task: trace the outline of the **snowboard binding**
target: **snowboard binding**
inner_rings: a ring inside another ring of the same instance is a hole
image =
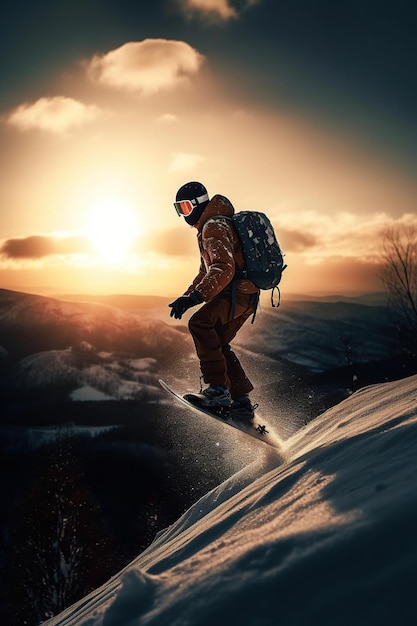
[[[265,425],[256,425],[252,422],[247,425],[240,421],[235,419],[233,412],[229,406],[220,406],[217,414],[211,411],[216,407],[208,407],[202,405],[200,397],[193,394],[187,394],[181,395],[173,390],[161,379],[159,381],[162,388],[179,402],[187,406],[195,412],[211,416],[212,419],[220,421],[224,424],[234,428],[252,438],[274,448],[280,450],[280,445],[270,435]],[[255,410],[256,404],[253,408]]]
[[[197,408],[207,411],[211,413],[216,416],[226,420],[230,418],[231,412],[230,407],[218,405],[219,406],[208,406],[203,403],[199,398],[192,394],[185,394],[183,397],[185,400]]]

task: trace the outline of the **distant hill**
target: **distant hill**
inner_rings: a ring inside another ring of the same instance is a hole
[[[165,310],[168,314],[168,305],[173,299],[160,296],[144,295],[118,294],[105,295],[69,294],[56,296],[57,299],[75,302],[96,302],[120,308],[124,310],[135,311],[140,311]]]
[[[60,294],[55,296],[58,300],[99,302],[127,310],[155,310],[159,309],[167,312],[167,306],[173,300],[162,296],[125,294],[93,294],[68,294],[64,295]],[[385,306],[387,299],[386,294],[382,292],[364,293],[346,295],[323,293],[322,292],[315,294],[307,294],[283,293],[283,302],[288,301],[292,301],[309,302],[313,301],[325,303],[326,302],[348,302],[362,304],[367,304],[373,306]],[[269,299],[269,295],[265,292],[263,295],[266,303]]]
[[[361,304],[365,304],[379,306],[386,306],[387,302],[387,294],[383,292],[379,292],[352,294],[332,294],[320,292],[316,294],[285,294],[285,298],[286,300],[326,302],[349,302]]]
[[[4,290],[0,290],[0,390],[3,401],[47,402],[66,400],[96,400],[101,399],[154,401],[162,395],[157,381],[158,373],[179,363],[188,361],[193,346],[181,327],[173,327],[152,317],[141,315],[101,303],[84,301],[74,302]]]
[[[122,350],[142,356],[158,356],[162,358],[180,352],[183,339],[177,330],[149,316],[137,315],[113,304],[106,304],[84,297],[78,301],[70,301],[4,290],[0,290],[0,344],[12,357],[20,357],[40,351],[52,349],[64,349],[86,341],[91,344],[98,350]]]
[[[169,318],[168,298],[117,294],[110,296],[91,296],[80,294],[59,299],[0,289],[0,360],[2,393],[9,397],[25,393],[25,398],[54,398],[62,400],[103,399],[146,399],[151,402],[162,396],[157,380],[159,376],[166,377],[180,390],[197,390],[200,384],[198,363],[187,328],[188,312],[181,322]],[[258,312],[254,324],[247,323],[233,343],[255,385],[255,392],[268,411],[277,401],[294,414],[294,406],[301,416],[307,411],[311,416],[349,393],[356,387],[402,376],[401,368],[397,362],[395,338],[386,307],[372,302],[378,301],[378,297],[373,293],[367,298],[361,295],[361,303],[352,298],[297,299],[283,298],[281,306],[273,310],[267,302]]]

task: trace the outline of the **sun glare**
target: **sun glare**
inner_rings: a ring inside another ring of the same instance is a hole
[[[135,239],[139,233],[139,226],[137,217],[131,208],[119,200],[110,198],[99,202],[92,207],[87,218],[86,228],[87,234],[96,252],[105,260],[109,262],[116,263],[125,259]]]

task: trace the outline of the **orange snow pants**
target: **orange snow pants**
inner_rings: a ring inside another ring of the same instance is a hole
[[[228,386],[233,400],[249,393],[254,387],[246,375],[235,353],[231,350],[230,343],[247,319],[255,312],[258,300],[258,294],[244,294],[237,292],[234,315],[231,320],[231,289],[226,289],[202,306],[189,320],[189,330],[194,341],[204,383]]]

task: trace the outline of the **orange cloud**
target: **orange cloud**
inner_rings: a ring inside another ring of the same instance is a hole
[[[165,124],[172,124],[178,121],[178,117],[176,115],[169,113],[165,113],[158,118],[158,122]]]
[[[236,17],[237,13],[228,0],[186,0],[183,3],[184,8],[194,10],[206,14],[215,14],[223,20],[227,20],[233,17]]]
[[[313,234],[303,232],[299,231],[293,231],[289,229],[283,228],[279,230],[279,237],[281,244],[286,250],[294,252],[301,252],[310,248],[313,248],[317,243],[317,237]]]
[[[96,106],[92,105],[86,105],[74,99],[62,96],[44,97],[31,104],[23,104],[16,108],[7,118],[8,123],[22,130],[38,129],[60,134],[65,133],[74,127],[78,127],[97,118],[100,113],[100,109]]]
[[[367,291],[382,291],[381,275],[383,266],[381,260],[376,258],[374,260],[360,259],[352,259],[329,258],[326,262],[313,266],[306,265],[304,269],[302,283],[302,291],[310,290],[327,292],[331,291],[341,293]],[[294,286],[291,284],[291,290],[294,291]]]
[[[331,258],[350,259],[367,259],[373,262],[379,258],[381,250],[381,244],[385,230],[396,224],[413,224],[417,226],[417,215],[406,213],[396,219],[392,216],[382,212],[377,212],[359,216],[355,214],[341,211],[331,215],[325,215],[313,210],[303,210],[297,211],[293,208],[287,212],[280,210],[279,216],[272,216],[278,238],[285,252],[299,253],[306,256],[310,262],[317,263]]]
[[[203,17],[214,18],[221,21],[226,21],[232,18],[238,17],[238,11],[229,0],[180,0],[180,6],[183,12],[188,14],[190,11]],[[241,12],[254,5],[259,4],[260,0],[245,0],[240,3],[240,12]]]
[[[199,263],[199,252],[196,237],[196,231],[192,229],[184,222],[183,218],[177,218],[181,222],[180,226],[166,230],[153,234],[147,236],[146,241],[138,241],[138,253],[147,252],[155,253],[170,258],[177,257],[194,257],[196,265]]]
[[[198,165],[204,160],[203,156],[195,154],[181,152],[177,152],[172,155],[172,159],[169,167],[169,171],[173,172],[193,169],[197,165]]]
[[[60,238],[49,236],[33,235],[28,237],[16,238],[11,238],[4,241],[0,249],[0,254],[10,259],[40,259],[48,256],[57,255],[82,254],[91,251],[91,246],[85,237],[77,236],[71,236]]]
[[[91,80],[109,86],[132,91],[139,91],[145,94],[151,94],[167,88],[174,88],[193,75],[197,73],[203,61],[204,57],[193,48],[184,42],[164,39],[146,39],[139,42],[129,42],[114,50],[102,55],[96,55],[87,65],[87,74]]]

